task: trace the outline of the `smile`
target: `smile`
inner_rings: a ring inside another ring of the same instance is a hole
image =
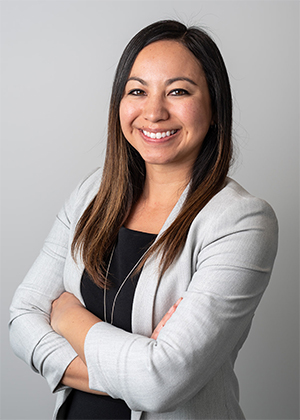
[[[159,139],[167,137],[169,137],[177,132],[179,130],[172,130],[164,132],[159,132],[153,133],[155,132],[149,132],[145,130],[142,130],[143,134],[147,137],[153,139]]]

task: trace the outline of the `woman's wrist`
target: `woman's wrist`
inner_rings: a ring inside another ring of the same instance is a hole
[[[87,367],[78,355],[69,365],[64,373],[61,381],[61,385],[67,386],[78,390],[95,394],[102,395],[108,395],[102,392],[89,389],[89,381]]]

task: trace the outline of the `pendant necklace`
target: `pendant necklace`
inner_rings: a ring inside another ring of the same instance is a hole
[[[144,257],[149,250],[149,248],[148,248],[139,259],[127,275],[121,284],[118,290],[117,291],[113,301],[111,315],[111,319],[110,324],[113,324],[113,319],[116,301],[118,296],[120,293],[122,288],[126,282],[133,272],[137,267]],[[113,256],[115,249],[116,246],[114,244],[110,257],[106,271],[105,281],[104,296],[103,308],[104,310],[104,321],[107,322],[107,317],[106,312],[107,314],[106,303],[106,293],[107,295],[106,289],[107,291],[106,286],[108,277],[108,273],[110,268]]]

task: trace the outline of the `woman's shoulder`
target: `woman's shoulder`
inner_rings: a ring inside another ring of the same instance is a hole
[[[76,188],[75,188],[67,201],[66,201],[62,211],[67,215],[68,219],[77,221],[81,215],[96,195],[99,189],[101,181],[102,173],[102,168],[97,168],[80,181]]]
[[[199,229],[209,232],[217,232],[225,234],[232,230],[241,229],[256,229],[267,230],[275,236],[277,235],[278,225],[276,215],[271,205],[263,199],[255,196],[251,194],[236,181],[231,178],[227,178],[223,188],[219,191],[199,213],[194,221],[194,225],[198,225]]]
[[[273,209],[269,203],[263,199],[253,195],[249,192],[236,181],[233,179],[228,177],[225,182],[224,187],[216,194],[208,205],[221,213],[226,212],[235,212],[247,213],[257,211],[264,213],[271,214],[275,217],[275,213]]]
[[[88,194],[90,195],[94,195],[97,193],[100,186],[101,179],[102,175],[102,168],[98,167],[91,172],[84,178],[82,179],[77,188],[80,195]]]

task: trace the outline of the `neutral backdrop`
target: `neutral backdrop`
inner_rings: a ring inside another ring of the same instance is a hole
[[[257,311],[250,335],[237,361],[236,370],[240,380],[241,404],[248,419],[298,419],[299,339],[298,205],[299,191],[299,2],[295,1],[24,1],[1,1],[2,84],[2,167],[1,218],[2,222],[1,297],[1,419],[50,419],[55,401],[45,381],[15,356],[9,346],[7,329],[9,305],[15,290],[36,257],[61,205],[80,179],[103,163],[110,89],[117,62],[125,45],[138,30],[156,20],[174,18],[206,28],[219,46],[229,71],[234,99],[234,134],[236,146],[236,162],[230,174],[253,194],[266,199],[276,211],[280,228],[279,250],[270,284]]]

